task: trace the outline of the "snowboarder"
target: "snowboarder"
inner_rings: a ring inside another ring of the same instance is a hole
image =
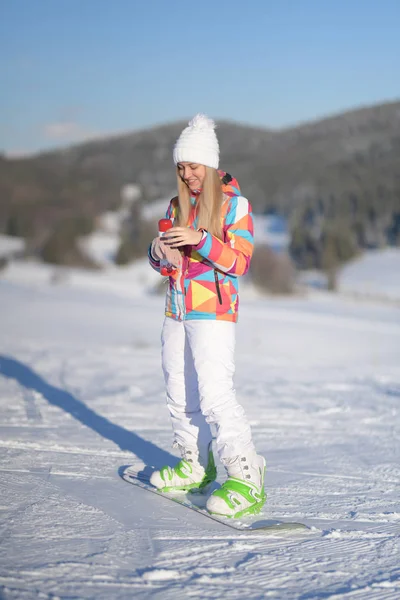
[[[218,170],[219,148],[214,121],[199,113],[192,119],[176,141],[173,156],[177,171],[178,196],[172,199],[165,216],[173,221],[173,226],[164,235],[153,240],[149,249],[149,260],[152,267],[159,272],[161,259],[167,259],[176,269],[169,281],[166,297],[165,318],[162,333],[162,364],[166,386],[167,403],[171,417],[175,440],[182,458],[175,467],[166,466],[152,474],[150,483],[162,491],[200,490],[216,479],[216,469],[211,445],[212,437],[210,425],[215,425],[217,451],[229,478],[206,500],[209,513],[233,517],[259,512],[266,499],[264,488],[265,459],[256,453],[249,425],[242,407],[238,404],[233,383],[234,367],[235,327],[238,317],[238,277],[248,272],[253,249],[253,225],[251,204],[241,194],[238,182],[228,174]]]

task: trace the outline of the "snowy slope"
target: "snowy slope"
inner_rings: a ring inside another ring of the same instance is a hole
[[[344,292],[351,293],[366,297],[373,297],[392,300],[400,300],[400,248],[387,248],[382,250],[369,251],[365,253],[359,258],[346,265],[342,270],[339,281],[339,291]]]
[[[271,596],[280,599],[343,598],[396,600],[400,595],[400,308],[377,304],[361,305],[329,295],[306,299],[260,299],[243,296],[241,317],[238,329],[236,388],[251,422],[257,446],[268,462],[266,517],[303,521],[313,527],[309,533],[262,535],[236,532],[123,482],[117,472],[125,464],[159,466],[172,459],[171,438],[160,367],[160,334],[164,297],[146,293],[151,283],[134,279],[134,272],[120,271],[108,280],[71,271],[54,286],[49,273],[31,263],[28,278],[26,265],[14,265],[0,280],[0,442],[1,496],[0,597],[14,599],[51,598],[116,599],[147,598],[167,600],[175,597],[257,599]]]
[[[153,292],[160,284],[160,275],[149,267],[147,257],[123,267],[110,266],[106,269],[98,271],[90,271],[82,269],[73,269],[66,267],[57,267],[39,262],[31,261],[14,261],[0,273],[0,281],[12,283],[20,283],[24,286],[28,285],[33,289],[40,289],[43,285],[48,286],[53,284],[75,289],[79,288],[111,293],[115,295],[127,297],[136,297]]]

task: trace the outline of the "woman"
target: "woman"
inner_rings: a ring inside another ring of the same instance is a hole
[[[169,283],[166,300],[165,319],[162,334],[162,363],[166,385],[168,407],[171,415],[176,447],[180,449],[182,460],[174,467],[167,466],[152,474],[150,482],[161,491],[200,490],[217,478],[211,445],[212,437],[209,425],[215,426],[217,451],[229,477],[222,486],[211,494],[207,502],[208,512],[235,518],[259,511],[266,500],[264,488],[265,459],[256,454],[249,425],[243,409],[237,402],[233,385],[234,365],[235,327],[238,316],[238,277],[248,272],[253,249],[253,226],[251,205],[241,194],[237,181],[227,174],[218,170],[219,148],[214,122],[203,115],[196,115],[178,138],[173,152],[177,173],[178,196],[171,201],[165,217],[172,219],[174,226],[161,238],[154,239],[149,250],[149,262],[154,269],[160,270],[160,260],[166,258],[177,268]]]

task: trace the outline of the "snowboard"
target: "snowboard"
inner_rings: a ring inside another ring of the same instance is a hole
[[[271,534],[279,532],[298,530],[298,531],[311,529],[307,525],[300,523],[261,518],[257,515],[251,515],[236,519],[210,514],[205,507],[208,496],[219,485],[214,483],[209,486],[206,493],[194,493],[184,492],[168,493],[162,492],[150,484],[149,479],[149,475],[144,472],[138,472],[132,467],[128,466],[122,470],[121,477],[129,483],[169,500],[171,500],[208,518],[223,524],[233,529],[241,531],[254,531],[258,530]]]

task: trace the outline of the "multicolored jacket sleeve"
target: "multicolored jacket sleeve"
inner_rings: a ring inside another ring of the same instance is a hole
[[[241,196],[235,196],[230,199],[228,208],[224,223],[224,236],[226,241],[224,242],[206,231],[201,241],[194,249],[205,259],[213,264],[215,268],[219,270],[234,276],[244,275],[248,271],[253,250],[254,243],[253,234],[253,225],[252,208],[247,199]]]
[[[156,260],[152,255],[151,250],[152,246],[152,242],[149,246],[148,251],[148,259],[150,264],[153,269],[159,272],[160,270],[160,261]],[[165,215],[165,218],[172,219],[174,218],[176,210],[176,200],[175,198],[171,200]]]

